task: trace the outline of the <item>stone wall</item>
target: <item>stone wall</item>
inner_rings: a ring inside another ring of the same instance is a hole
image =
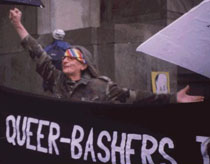
[[[0,5],[0,62],[0,74],[1,76],[0,81],[0,85],[6,86],[12,88],[26,91],[36,93],[42,93],[42,88],[36,86],[40,86],[41,82],[41,78],[37,74],[35,71],[35,65],[28,56],[27,51],[26,53],[20,44],[20,40],[17,35],[9,21],[8,17],[9,9],[14,8],[14,6]],[[15,5],[24,13],[22,21],[25,26],[30,33],[35,37],[37,33],[37,9],[33,7],[19,6]]]
[[[39,8],[38,11],[38,33],[41,34],[51,33],[54,29],[59,28],[60,28],[66,31],[71,30],[84,28],[93,27],[99,27],[99,23],[100,21],[99,17],[100,9],[100,0],[85,0],[87,1],[81,0],[43,0],[44,5],[45,3],[45,8],[43,9]]]

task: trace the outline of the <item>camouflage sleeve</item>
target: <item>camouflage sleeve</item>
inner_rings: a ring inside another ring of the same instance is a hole
[[[106,92],[107,98],[108,96],[108,101],[116,103],[130,103],[128,104],[136,103],[140,103],[145,104],[150,103],[157,104],[176,103],[176,94],[159,94],[159,95],[146,92],[143,92],[139,90],[137,91],[125,88],[121,88],[115,83],[110,80],[109,79],[108,86]]]
[[[40,74],[43,79],[44,80],[49,82],[53,85],[59,77],[60,71],[57,70],[54,66],[51,61],[51,57],[48,55],[46,53],[41,46],[32,36],[28,35],[21,41],[22,46],[26,49],[29,50],[31,58],[36,62],[36,71]]]

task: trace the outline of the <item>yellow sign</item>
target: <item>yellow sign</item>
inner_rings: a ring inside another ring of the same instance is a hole
[[[170,85],[169,76],[169,72],[153,72],[151,73],[152,77],[152,87],[153,93],[158,94],[166,94],[170,93]]]

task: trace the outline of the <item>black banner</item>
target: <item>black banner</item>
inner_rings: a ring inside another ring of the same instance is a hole
[[[26,164],[30,163],[51,164],[84,164],[101,164],[105,163],[110,164],[209,164],[210,147],[209,108],[210,104],[207,102],[203,103],[187,104],[149,105],[140,104],[130,105],[120,105],[81,103],[69,102],[62,100],[51,99],[1,88],[0,93],[1,110],[0,111],[0,164],[12,164],[17,163]]]
[[[5,4],[9,5],[7,4],[18,5],[26,5],[40,7],[42,8],[45,7],[43,3],[42,4],[41,0],[0,0],[0,4]]]

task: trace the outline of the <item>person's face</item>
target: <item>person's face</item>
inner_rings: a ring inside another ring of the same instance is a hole
[[[65,74],[70,75],[80,75],[81,73],[81,71],[85,70],[87,67],[87,65],[80,62],[75,58],[66,56],[66,57],[63,58],[62,63],[62,69]]]

